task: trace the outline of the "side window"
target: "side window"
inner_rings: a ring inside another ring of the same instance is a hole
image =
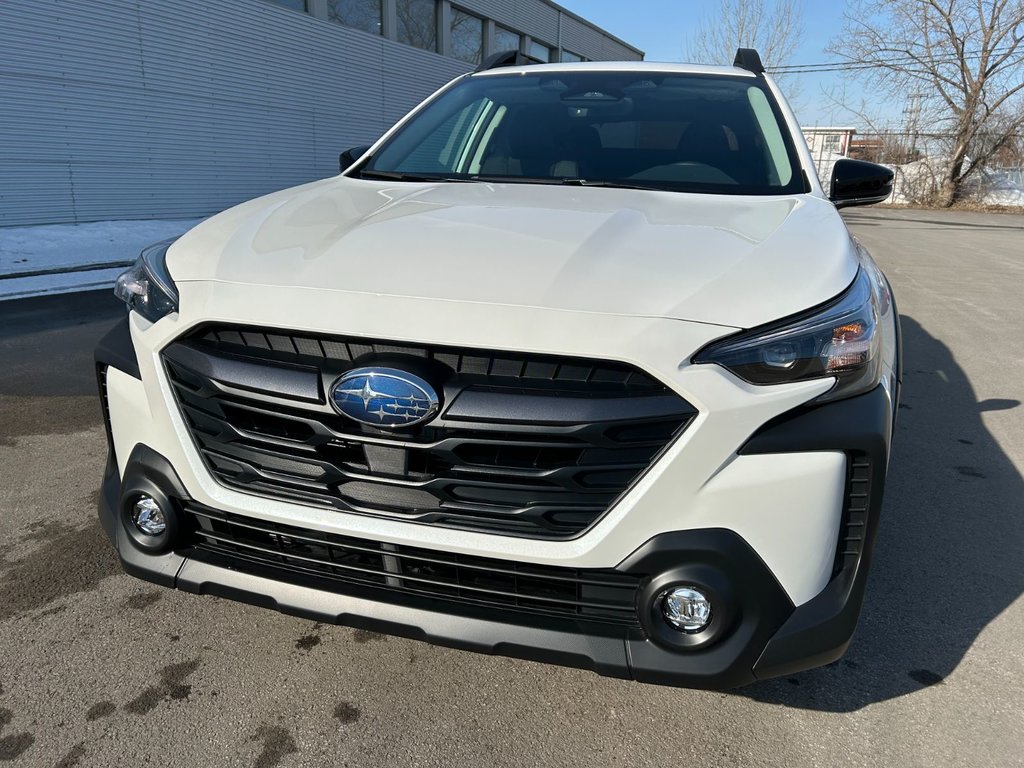
[[[536,41],[531,41],[530,47],[528,52],[530,56],[542,62],[551,62],[551,48],[543,44]]]
[[[328,0],[327,8],[328,20],[378,35],[382,34],[382,0]]]
[[[436,0],[397,0],[396,5],[397,29],[397,38],[399,42],[427,50],[437,51],[437,29],[438,9]]]
[[[503,51],[520,50],[522,40],[518,33],[496,25],[494,32],[494,52]]]
[[[483,46],[483,33],[484,23],[482,19],[467,13],[454,7],[451,14],[451,52],[454,57],[472,64],[479,64],[482,58]]]

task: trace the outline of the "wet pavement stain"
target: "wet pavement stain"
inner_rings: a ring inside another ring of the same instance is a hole
[[[355,642],[360,644],[370,642],[383,641],[387,641],[387,636],[383,634],[366,630],[358,629],[353,632],[353,639]]]
[[[0,739],[0,761],[12,761],[18,758],[34,744],[35,738],[32,734],[25,732],[1,738]]]
[[[308,634],[298,638],[295,642],[295,647],[296,649],[307,653],[322,642],[321,637],[315,634]]]
[[[0,397],[0,424],[4,425],[0,433],[0,446],[15,447],[18,438],[35,435],[67,435],[102,427],[102,417],[99,399],[97,395],[79,396],[54,396],[48,397],[7,395]]]
[[[60,598],[94,589],[102,579],[122,572],[113,548],[97,520],[83,528],[70,529],[58,523],[48,523],[31,530],[29,536],[40,545],[18,559],[7,560],[0,565],[0,581],[5,585],[0,595],[0,621],[45,607]]]
[[[21,732],[0,738],[0,761],[13,761],[19,757],[32,746],[35,741],[35,736],[27,732]],[[0,735],[13,720],[15,714],[9,709],[0,707]]]
[[[154,590],[143,593],[131,595],[125,600],[123,604],[125,608],[140,610],[144,610],[162,599],[163,595],[163,590]]]
[[[84,742],[78,742],[55,764],[54,768],[73,768],[81,763],[82,758],[86,756],[86,751]]]
[[[358,721],[361,716],[361,710],[356,706],[348,702],[343,701],[337,704],[333,713],[334,718],[344,725],[350,724]]]
[[[110,701],[101,701],[91,706],[87,712],[86,717],[87,721],[94,721],[101,718],[106,717],[112,714],[116,711],[116,705]]]
[[[124,705],[124,710],[132,714],[145,715],[151,712],[164,700],[180,700],[188,698],[191,692],[192,686],[184,682],[199,667],[200,659],[196,658],[188,661],[167,665],[160,670],[160,679],[158,684],[148,687],[133,700]]]
[[[251,741],[263,741],[262,750],[254,764],[254,768],[276,768],[288,754],[298,753],[298,749],[293,737],[287,729],[279,726],[261,725],[251,738]]]

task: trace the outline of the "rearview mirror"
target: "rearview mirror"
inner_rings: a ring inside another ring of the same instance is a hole
[[[369,150],[372,145],[363,145],[347,149],[339,155],[339,166],[340,172],[344,172],[349,168],[363,155]]]
[[[829,199],[839,208],[873,204],[885,201],[892,193],[894,175],[893,171],[884,166],[865,161],[844,158],[837,161],[832,172]]]

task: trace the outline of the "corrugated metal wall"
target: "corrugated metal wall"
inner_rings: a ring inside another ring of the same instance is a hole
[[[0,225],[202,216],[264,193],[336,173],[339,150],[372,140],[437,86],[469,68],[464,63],[356,31],[261,0],[166,0],[162,3],[125,0],[0,0]],[[557,44],[558,11],[540,0],[479,0],[462,4],[550,44]],[[638,58],[637,53],[563,14],[563,25],[572,29],[573,51],[593,59]]]

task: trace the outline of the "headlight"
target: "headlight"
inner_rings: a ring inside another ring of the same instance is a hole
[[[114,289],[115,295],[148,320],[155,322],[178,308],[178,295],[177,290],[166,268],[165,259],[167,249],[178,238],[172,238],[152,245],[142,250],[134,265],[118,276]]]
[[[838,299],[810,313],[775,324],[748,331],[711,344],[694,357],[694,363],[714,363],[722,366],[751,384],[767,385],[835,376],[836,386],[817,400],[832,400],[855,395],[872,389],[880,381],[881,365],[879,319],[889,308],[887,288],[873,264],[864,263],[853,283]]]

